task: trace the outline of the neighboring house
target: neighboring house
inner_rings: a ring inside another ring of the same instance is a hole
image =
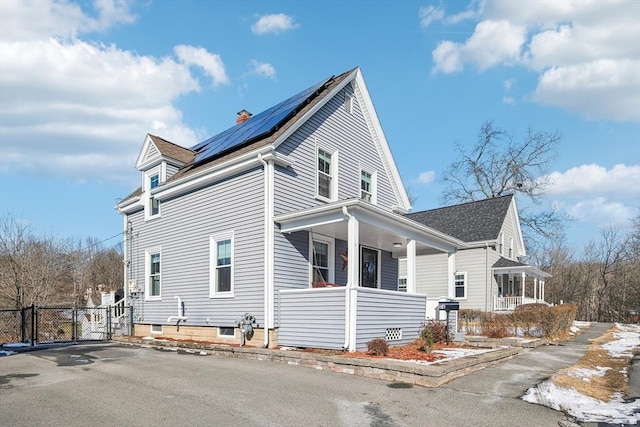
[[[487,311],[514,310],[517,305],[536,302],[544,303],[544,282],[551,275],[520,261],[526,254],[515,198],[512,194],[493,198],[408,214],[408,218],[464,241],[468,245],[450,256],[440,253],[424,253],[417,256],[417,291],[432,297],[445,297],[459,301],[460,308]],[[400,277],[406,274],[406,261],[400,260]],[[449,275],[453,265],[454,275]]]
[[[237,320],[247,312],[256,319],[251,345],[333,348],[353,351],[366,348],[366,343],[375,338],[386,338],[392,344],[404,344],[416,338],[426,310],[426,296],[416,293],[417,276],[411,272],[406,275],[406,292],[397,292],[399,256],[406,258],[409,265],[415,265],[417,252],[441,253],[448,257],[467,245],[461,240],[406,218],[410,204],[359,67],[338,76],[331,77],[255,116],[241,110],[235,126],[188,149],[148,134],[136,162],[142,186],[116,206],[124,218],[126,298],[134,308],[135,335],[160,334],[169,337],[236,343],[241,341]]]

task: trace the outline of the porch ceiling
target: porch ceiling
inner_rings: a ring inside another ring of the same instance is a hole
[[[493,267],[492,270],[494,274],[520,274],[524,273],[528,276],[534,277],[540,280],[544,280],[548,278],[552,277],[552,275],[532,266],[528,265],[521,265],[523,266],[500,267]]]
[[[348,240],[348,217],[345,212],[356,217],[359,223],[359,236],[360,244],[377,248],[390,252],[395,256],[405,256],[408,240],[416,240],[416,251],[420,253],[455,251],[456,248],[466,246],[463,242],[394,213],[385,211],[374,205],[355,199],[325,205],[305,210],[277,216],[274,221],[279,224],[282,232],[287,233],[303,230],[308,230],[318,234],[332,237],[343,240]]]

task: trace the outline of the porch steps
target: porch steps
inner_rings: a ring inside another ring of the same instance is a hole
[[[127,336],[125,337],[114,337],[113,341],[125,344],[164,349],[171,348],[189,350],[197,350],[214,355],[264,361],[265,360],[303,366],[311,368],[355,375],[387,381],[407,383],[427,387],[437,387],[469,373],[489,367],[520,354],[524,349],[520,347],[501,347],[483,353],[447,360],[429,365],[425,365],[388,359],[373,359],[349,357],[347,353],[335,356],[298,351],[270,349],[250,347],[235,347],[216,344],[173,341],[168,340]]]

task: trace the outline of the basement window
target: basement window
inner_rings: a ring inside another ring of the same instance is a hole
[[[150,325],[150,330],[151,334],[162,334],[163,332],[163,325],[155,324],[154,325]]]
[[[219,327],[218,330],[218,336],[220,337],[224,337],[235,338],[235,329],[232,327]]]

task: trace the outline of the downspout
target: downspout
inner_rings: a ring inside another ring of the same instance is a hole
[[[264,348],[268,348],[269,342],[270,310],[271,306],[273,289],[271,273],[273,261],[272,240],[273,242],[273,231],[271,221],[273,213],[273,197],[271,183],[271,177],[272,163],[264,160],[262,154],[258,154],[258,161],[263,164],[264,176],[264,197],[265,201],[264,224],[264,290],[264,319],[263,330],[264,340],[263,344]]]

